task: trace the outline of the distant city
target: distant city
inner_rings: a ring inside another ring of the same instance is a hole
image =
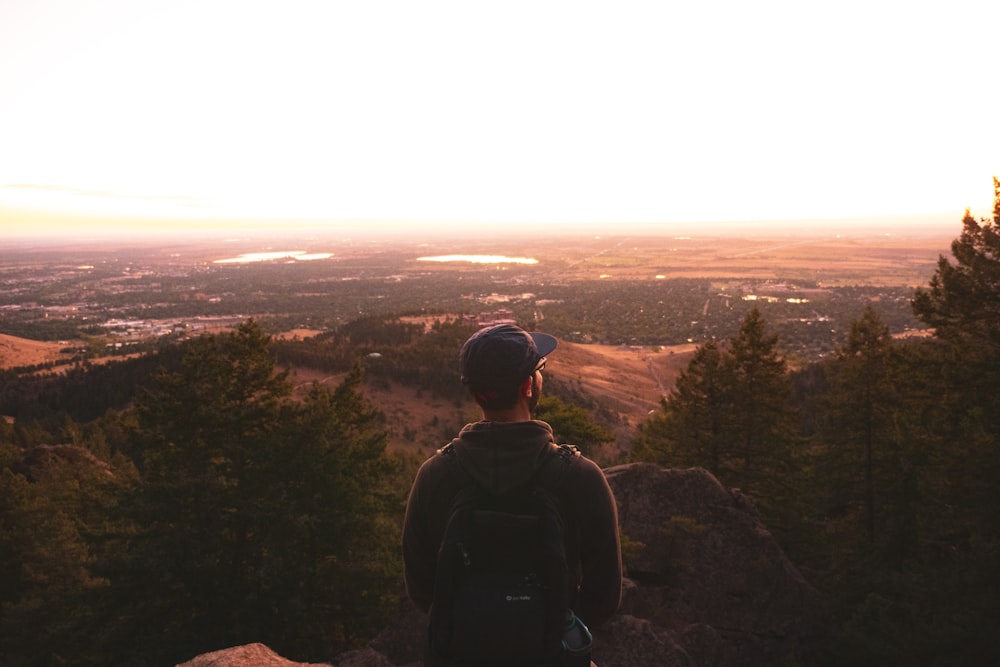
[[[677,345],[731,335],[748,309],[758,307],[790,353],[807,360],[832,354],[865,304],[874,302],[897,337],[922,333],[908,306],[914,287],[926,285],[950,240],[949,235],[897,237],[874,233],[851,236],[738,237],[698,236],[599,236],[442,239],[435,237],[373,241],[330,239],[197,241],[143,242],[132,240],[67,245],[25,243],[9,245],[0,255],[0,333],[36,340],[55,341],[108,354],[126,352],[159,339],[225,329],[253,316],[272,332],[295,329],[330,330],[359,317],[421,315],[476,317],[501,305],[515,321],[540,324],[569,341],[617,345]]]

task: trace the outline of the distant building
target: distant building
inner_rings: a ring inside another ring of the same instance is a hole
[[[493,311],[480,313],[477,318],[476,324],[480,327],[494,326],[504,324],[517,324],[516,320],[512,311],[508,309],[499,309]]]

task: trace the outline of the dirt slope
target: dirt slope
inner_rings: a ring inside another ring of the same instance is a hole
[[[660,398],[672,388],[678,375],[687,365],[696,347],[692,344],[660,348],[632,346],[615,346],[562,343],[549,359],[547,370],[564,382],[579,383],[588,393],[597,397],[610,408],[620,413],[633,425],[645,418],[649,411],[658,407]]]
[[[623,447],[630,441],[636,426],[658,407],[660,398],[672,388],[679,373],[687,366],[696,346],[686,345],[664,348],[587,345],[562,342],[549,359],[545,373],[546,378],[580,387],[602,406],[621,415],[624,424],[618,435],[617,447]],[[442,446],[466,423],[479,419],[479,412],[471,398],[457,401],[444,399],[418,389],[393,383],[369,381],[365,389],[366,397],[386,415],[391,448],[408,451],[425,456]],[[343,378],[343,374],[332,375],[296,367],[291,378],[298,394],[306,393],[313,380],[334,388]]]

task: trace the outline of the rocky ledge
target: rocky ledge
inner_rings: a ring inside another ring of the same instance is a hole
[[[747,667],[760,665],[813,663],[829,626],[825,601],[803,578],[762,523],[750,499],[738,491],[724,488],[714,476],[702,469],[670,469],[639,463],[610,468],[605,472],[618,501],[627,575],[621,611],[604,627],[595,632],[594,661],[602,667]],[[404,600],[394,621],[366,648],[336,656],[330,667],[417,667],[425,617]],[[285,659],[259,643],[204,654],[178,667],[283,667],[320,666]]]

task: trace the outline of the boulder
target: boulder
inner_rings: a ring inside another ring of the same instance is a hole
[[[792,564],[762,522],[751,500],[737,490],[724,488],[713,475],[702,469],[667,469],[652,464],[636,463],[609,468],[605,473],[618,502],[626,574],[621,611],[604,627],[595,630],[594,662],[603,667],[735,667],[777,664],[812,664],[830,626],[825,601]],[[363,650],[345,653],[333,659],[335,667],[418,667],[426,617],[404,599],[393,622]],[[304,664],[287,661],[258,643],[200,656],[180,667],[290,667]]]
[[[617,656],[660,641],[657,634],[637,633],[632,618],[646,620],[655,628],[667,631],[675,644],[695,665],[809,664],[824,639],[829,619],[825,600],[799,573],[762,522],[751,500],[739,491],[723,487],[713,475],[704,469],[667,469],[651,464],[636,463],[611,468],[605,471],[618,503],[626,569],[630,580],[624,588],[622,609],[609,624],[610,641],[595,645],[595,660],[602,665],[633,665],[639,662],[619,661]]]
[[[253,643],[200,655],[189,661],[182,663],[175,667],[332,667],[328,664],[295,662],[281,657],[265,645],[258,643]]]

